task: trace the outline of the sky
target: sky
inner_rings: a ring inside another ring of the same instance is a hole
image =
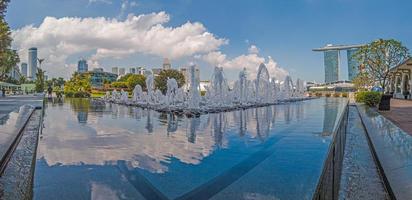
[[[164,57],[170,58],[173,68],[186,66],[193,62],[199,66],[202,80],[209,79],[215,66],[223,67],[226,77],[231,80],[237,79],[240,71],[245,68],[250,79],[253,79],[260,63],[265,63],[271,76],[281,80],[287,75],[309,81],[324,82],[323,54],[311,50],[329,44],[363,44],[379,38],[400,40],[406,47],[412,48],[412,19],[410,15],[412,1],[404,0],[275,0],[211,0],[205,1],[181,0],[12,0],[7,11],[6,18],[12,30],[13,48],[18,50],[22,62],[27,62],[27,49],[34,46],[38,48],[39,57],[47,59],[42,66],[50,77],[69,77],[77,69],[77,61],[81,58],[88,59],[89,68],[101,67],[108,71],[113,67],[129,67],[144,66],[148,68],[161,67]],[[347,79],[347,66],[345,53],[343,51],[340,71],[341,79]]]

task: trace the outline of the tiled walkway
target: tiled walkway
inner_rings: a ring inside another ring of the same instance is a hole
[[[389,111],[381,111],[380,113],[391,121],[403,130],[411,135],[412,135],[412,100],[391,99],[391,110]]]

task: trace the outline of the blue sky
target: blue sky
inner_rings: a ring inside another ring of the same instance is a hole
[[[200,1],[182,0],[172,1],[138,0],[14,0],[10,4],[6,18],[13,30],[20,30],[31,23],[35,28],[42,24],[45,17],[49,16],[59,19],[63,17],[71,17],[80,19],[89,18],[104,17],[121,21],[126,20],[128,13],[137,16],[144,14],[165,12],[170,19],[160,24],[166,28],[174,28],[182,26],[187,22],[202,24],[206,32],[213,34],[214,38],[226,41],[222,43],[217,43],[212,47],[201,48],[190,55],[176,56],[172,61],[173,66],[182,66],[193,60],[201,67],[202,79],[208,79],[213,69],[213,65],[220,62],[209,62],[205,59],[198,59],[209,52],[217,52],[225,56],[225,60],[219,60],[223,67],[227,66],[226,76],[234,80],[242,66],[233,66],[239,63],[250,61],[251,65],[261,58],[273,68],[279,68],[287,70],[294,78],[298,77],[308,80],[323,81],[323,54],[311,51],[312,48],[323,46],[328,43],[337,44],[348,44],[365,43],[378,38],[394,38],[400,40],[407,48],[412,48],[412,32],[410,12],[412,1],[346,0],[285,0],[237,1],[233,0],[221,1],[216,0]],[[94,66],[101,66],[108,70],[113,66],[139,66],[156,67],[161,65],[163,55],[173,55],[173,53],[147,49],[139,49],[135,52],[119,58],[101,56],[94,56],[97,50],[85,48],[85,51],[74,51],[67,57],[52,61],[47,71],[54,71],[55,65],[59,65],[58,61],[64,60],[67,68],[71,70],[79,57],[93,58],[98,57]],[[25,35],[30,33],[20,31],[15,48],[25,48],[24,41]],[[39,53],[42,57],[41,47],[47,48],[47,39],[39,40],[33,40],[32,44],[26,41],[27,45],[34,44],[39,46]],[[341,68],[341,74],[344,79],[348,76],[344,61]],[[247,51],[253,44],[258,48],[258,52]],[[277,64],[272,66],[268,60],[269,55]],[[58,53],[52,52],[51,60],[59,56]],[[53,72],[52,76],[59,76],[59,72]],[[278,74],[278,70],[272,69],[273,74]],[[258,55],[254,57],[248,56],[252,53]],[[22,60],[26,59],[23,51]],[[54,51],[51,47],[47,52]],[[253,66],[247,69],[252,70]],[[55,70],[65,72],[65,70]]]

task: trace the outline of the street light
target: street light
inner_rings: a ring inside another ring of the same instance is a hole
[[[46,59],[42,58],[43,59],[38,58],[37,59],[39,63],[39,68],[41,68],[41,66],[42,62]]]

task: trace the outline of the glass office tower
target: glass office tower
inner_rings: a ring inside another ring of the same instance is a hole
[[[327,83],[334,82],[339,80],[339,51],[337,50],[327,50],[329,51],[324,51],[324,56],[325,76],[325,83]]]
[[[355,48],[351,49],[348,49],[347,51],[348,69],[348,79],[351,81],[358,75],[359,71],[359,64],[355,58],[353,57],[357,51],[358,49],[359,48]]]

